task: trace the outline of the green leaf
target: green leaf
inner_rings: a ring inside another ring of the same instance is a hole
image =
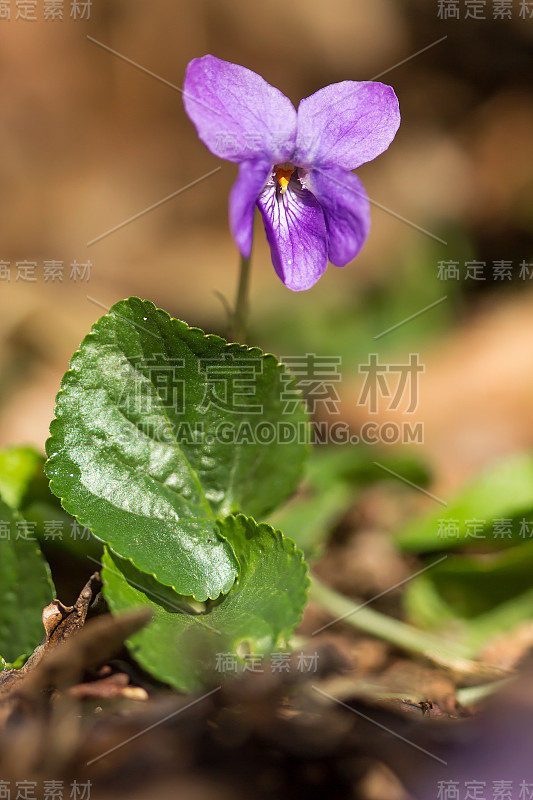
[[[314,448],[307,463],[305,478],[297,495],[290,502],[274,512],[267,521],[274,527],[280,529],[302,549],[308,559],[318,558],[335,524],[355,500],[360,476],[359,470],[365,462],[362,448],[349,445],[333,447],[319,446]]]
[[[347,483],[341,483],[332,486],[328,485],[324,488],[319,488],[307,482],[303,487],[303,492],[282,509],[269,518],[269,522],[274,526],[279,528],[303,550],[307,559],[312,560],[319,558],[330,534],[338,521],[354,502],[356,498],[354,491]]]
[[[282,394],[295,388],[276,358],[257,349],[230,343],[174,319],[148,301],[132,298],[118,303],[96,323],[71,360],[70,370],[64,376],[48,445],[47,471],[53,492],[61,499],[63,507],[111,548],[113,552],[182,594],[205,600],[229,591],[239,570],[235,556],[216,519],[241,510],[254,515],[262,515],[286,499],[296,489],[307,452],[307,414],[298,396],[292,413],[287,414]],[[259,429],[266,431],[281,425],[296,441],[258,443]]]
[[[13,662],[23,653],[32,652],[43,637],[42,614],[43,608],[51,602],[54,596],[54,589],[48,566],[37,543],[29,540],[32,534],[26,526],[23,517],[0,500],[0,521],[2,525],[0,539],[0,652],[7,662]]]
[[[91,534],[88,529],[82,528],[72,516],[64,512],[54,496],[50,494],[49,502],[30,502],[24,506],[21,512],[31,527],[35,536],[39,541],[47,558],[52,551],[61,550],[66,555],[80,559],[92,559],[99,562],[103,553],[103,544]]]
[[[324,546],[333,529],[343,516],[357,501],[361,490],[367,486],[388,477],[376,464],[376,455],[379,462],[419,485],[429,483],[428,471],[412,456],[383,453],[376,454],[376,448],[349,444],[337,446],[319,446],[314,448],[307,464],[305,479],[297,495],[287,504],[273,513],[267,522],[280,529],[302,549],[308,559],[317,559],[321,554]]]
[[[159,679],[183,690],[192,691],[215,682],[223,677],[217,669],[217,658],[226,653],[266,655],[286,646],[294,628],[299,621],[305,604],[308,581],[306,564],[293,542],[266,524],[258,524],[252,519],[239,515],[225,520],[225,534],[231,542],[239,559],[241,571],[238,581],[227,596],[208,606],[206,612],[194,615],[182,613],[182,598],[170,594],[164,587],[132,568],[131,564],[118,558],[106,550],[103,563],[104,594],[112,611],[118,613],[139,605],[148,605],[154,612],[154,618],[148,627],[134,635],[129,641],[130,650],[141,665]]]
[[[31,447],[11,447],[0,450],[0,495],[9,506],[15,509],[19,509],[30,484],[44,464],[44,458]]]
[[[395,534],[397,545],[411,551],[423,551],[449,549],[458,545],[504,547],[521,540],[520,515],[529,514],[533,509],[533,455],[527,453],[513,456],[488,468],[475,478],[450,501],[446,508],[439,506],[432,512],[410,522]],[[501,531],[505,530],[501,526],[506,519],[512,536],[494,534],[499,522]]]
[[[457,640],[461,640],[470,647],[473,653],[491,637],[510,630],[514,626],[533,617],[533,542],[529,542],[502,552],[470,556],[452,556],[411,581],[406,588],[404,600],[408,615],[415,624],[433,630],[448,632]]]
[[[75,556],[82,558],[91,557],[100,561],[103,550],[101,542],[97,540],[86,530],[82,530],[74,518],[65,513],[56,497],[50,493],[49,482],[44,471],[45,458],[35,450],[29,447],[11,447],[0,451],[0,496],[11,508],[20,512],[28,523],[32,533],[44,547],[46,553],[48,548],[64,550]]]

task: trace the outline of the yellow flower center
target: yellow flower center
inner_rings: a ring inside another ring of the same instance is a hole
[[[279,165],[274,168],[275,169],[274,176],[280,187],[281,194],[284,194],[287,189],[291,176],[295,169],[291,164],[285,163],[286,164]]]

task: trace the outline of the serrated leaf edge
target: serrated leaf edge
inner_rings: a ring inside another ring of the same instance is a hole
[[[59,409],[60,399],[65,391],[64,385],[70,375],[74,374],[77,370],[71,365],[77,356],[82,354],[82,349],[97,336],[99,327],[108,319],[114,316],[120,319],[127,319],[116,313],[116,309],[128,304],[132,301],[140,303],[147,306],[159,316],[163,316],[173,327],[177,326],[183,330],[194,332],[210,342],[216,342],[233,352],[247,352],[256,354],[261,358],[274,361],[278,372],[288,372],[287,367],[273,354],[265,353],[258,347],[229,342],[216,334],[209,334],[196,326],[191,326],[184,321],[173,317],[166,311],[158,307],[151,300],[144,300],[136,296],[132,296],[116,303],[109,309],[108,313],[98,318],[93,324],[90,331],[82,340],[79,346],[71,357],[68,370],[64,374],[61,380],[60,388],[56,396],[54,411],[54,417],[50,424],[50,434],[45,443],[45,449],[47,457],[44,466],[44,471],[49,480],[50,491],[58,498],[63,509],[84,527],[91,531],[93,536],[108,547],[118,557],[128,561],[142,573],[152,577],[158,582],[179,594],[175,586],[159,579],[155,574],[141,568],[127,555],[120,553],[107,542],[96,534],[93,528],[84,521],[82,515],[75,514],[68,508],[69,500],[54,491],[54,478],[50,476],[49,472],[54,463],[55,455],[49,455],[55,433],[54,429],[60,424]],[[196,601],[203,602],[208,599],[214,600],[224,594],[228,594],[232,587],[225,592],[221,592],[213,598],[209,594],[205,597],[192,595]],[[303,476],[306,462],[302,461],[299,472],[300,480]],[[298,395],[303,399],[303,393],[297,388]],[[312,446],[309,441],[306,445],[309,452]],[[288,496],[283,498],[279,505],[287,500]],[[309,423],[309,415],[306,409],[307,422]],[[218,520],[213,516],[213,522]],[[304,410],[306,404],[302,403]]]
[[[304,581],[298,597],[298,605],[301,609],[293,629],[300,624],[308,599],[308,590],[311,583],[308,564],[304,553],[290,537],[284,536],[281,530],[273,528],[269,523],[263,522],[259,523],[252,517],[240,513],[223,518],[225,519],[232,518],[236,520],[242,519],[255,525],[258,531],[262,529],[267,531],[282,546],[285,551],[289,552],[287,545],[292,548],[292,553],[300,558],[300,564],[304,570]],[[126,643],[132,655],[138,663],[160,681],[172,686],[176,686],[175,678],[169,674],[165,674],[155,662],[151,660],[150,655],[145,653],[137,644],[128,639]],[[106,591],[106,584],[104,580],[103,593],[113,613],[118,613],[112,609],[112,603]],[[192,691],[201,687],[199,683]],[[229,596],[231,590],[225,596]]]

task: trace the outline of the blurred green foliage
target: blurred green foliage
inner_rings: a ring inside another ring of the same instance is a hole
[[[515,626],[533,618],[533,454],[521,453],[495,463],[462,488],[450,501],[446,509],[439,508],[407,523],[393,534],[396,543],[403,549],[423,555],[444,549],[455,551],[406,585],[405,607],[410,620],[419,626],[438,631],[463,643],[475,652],[492,637],[509,631]]]

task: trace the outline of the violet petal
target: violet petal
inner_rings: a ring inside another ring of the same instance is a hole
[[[323,166],[339,166],[349,171],[373,159],[386,150],[394,138],[400,123],[400,115],[398,101],[392,87],[378,82],[361,82],[345,81],[327,86],[301,101],[298,110],[298,126],[297,147],[293,162],[302,167]]]
[[[257,203],[262,215],[274,267],[282,282],[292,291],[300,291],[308,289],[316,283],[327,267],[327,235],[323,212],[318,202],[308,190],[304,189],[293,178],[284,194],[280,194],[279,189],[273,182],[269,182],[261,194]]]
[[[250,257],[253,237],[253,218],[256,202],[272,170],[272,164],[261,161],[247,161],[240,164],[238,177],[233,186],[230,194],[229,203],[230,226],[241,255],[246,258]]]
[[[370,206],[365,189],[357,176],[337,167],[312,169],[309,173],[305,183],[321,205],[323,210],[328,236],[328,258],[335,266],[344,266],[358,254],[368,235],[370,227]]]
[[[193,60],[188,65],[184,82],[183,99],[186,112],[197,128],[199,137],[214,155],[236,163],[261,157],[273,164],[287,161],[294,151],[296,136],[296,111],[291,101],[278,90],[267,83],[263,78],[247,68],[207,55]]]

